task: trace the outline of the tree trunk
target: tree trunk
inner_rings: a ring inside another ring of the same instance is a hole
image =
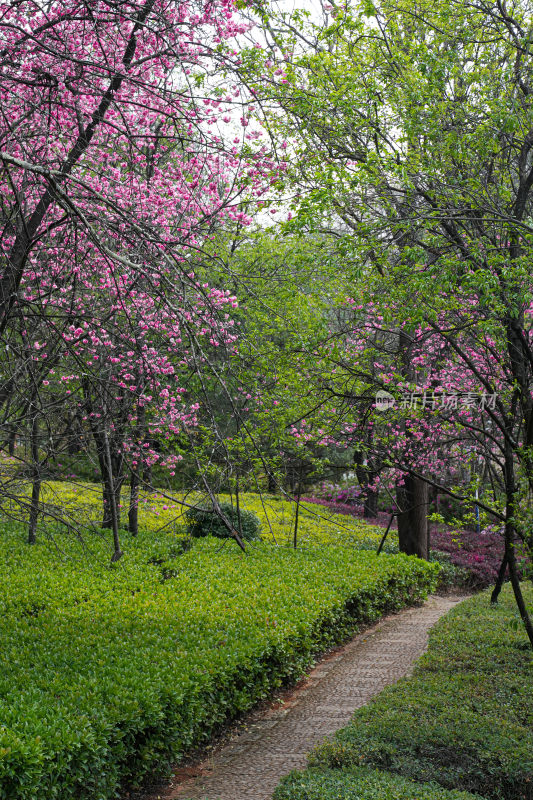
[[[131,469],[130,486],[130,500],[128,514],[128,528],[133,537],[138,535],[138,516],[139,490],[141,481],[140,476],[140,472],[142,464],[143,447],[146,437],[146,414],[145,405],[139,404],[137,410],[137,414],[136,437],[138,449],[138,453],[133,461]],[[139,385],[141,384],[141,379],[137,373],[136,378]]]
[[[376,518],[378,515],[378,505],[379,491],[371,491],[369,490],[366,495],[364,499],[364,518],[370,519],[371,518]]]
[[[120,528],[120,503],[122,486],[124,482],[123,461],[121,457],[112,457],[108,435],[93,432],[96,443],[101,476],[103,499],[103,514],[101,527],[112,530],[114,515],[117,519],[117,527]]]
[[[429,501],[429,487],[424,481],[407,473],[404,477],[404,484],[397,487],[397,500],[400,513],[398,517],[399,552],[404,552],[410,555],[415,555],[427,560],[429,556],[429,532],[427,516]],[[399,353],[401,360],[401,372],[404,378],[414,382],[415,375],[411,361],[411,348],[412,338],[407,331],[402,329],[399,333]]]
[[[10,430],[8,438],[8,451],[10,457],[14,456],[17,436],[17,428],[13,425]]]
[[[297,495],[295,515],[295,519],[293,535],[293,546],[295,550],[297,548],[298,536],[299,515],[302,492],[303,470],[303,462],[301,462],[300,467],[298,478],[297,489]]]
[[[133,537],[138,535],[138,511],[139,489],[139,477],[136,469],[131,470],[130,483],[130,499],[128,513],[128,528]]]
[[[505,559],[509,568],[509,574],[516,604],[531,646],[533,649],[533,624],[522,594],[516,563],[515,548],[515,526],[514,521],[516,510],[516,500],[517,488],[515,480],[515,469],[513,447],[508,436],[505,441],[505,454],[504,473],[506,496],[506,517],[504,530],[505,550]]]
[[[79,454],[82,449],[82,428],[77,414],[76,416],[72,418],[71,423],[66,432],[67,440],[67,451],[69,455],[74,456]]]
[[[391,515],[386,530],[381,539],[380,543],[378,547],[377,554],[378,555],[380,554],[382,550],[388,535],[394,519],[394,515]]]
[[[507,554],[505,554],[501,563],[495,585],[491,595],[491,604],[496,604],[503,585],[504,580],[507,569]]]
[[[522,593],[516,565],[516,559],[514,549],[514,529],[511,523],[507,522],[506,524],[505,539],[506,553],[510,577],[516,604],[525,628],[531,646],[533,649],[533,624],[529,615]]]
[[[117,543],[118,539],[118,530],[120,526],[120,501],[121,489],[125,479],[124,470],[124,459],[121,446],[121,442],[114,439],[112,448],[105,420],[108,418],[106,403],[103,403],[100,419],[104,421],[103,427],[94,421],[93,416],[94,409],[91,394],[91,386],[86,379],[83,385],[87,410],[89,414],[91,431],[96,447],[101,476],[103,497],[103,511],[102,528],[112,529]]]
[[[293,546],[295,550],[297,548],[298,536],[299,512],[300,507],[301,489],[301,485],[299,485],[296,504],[295,514],[295,518],[293,534]]]
[[[426,560],[429,556],[428,549],[428,529],[427,512],[429,500],[428,486],[426,482],[410,475],[406,475],[404,485],[397,485],[397,499],[400,510],[398,517],[398,527],[399,547],[400,551],[409,555],[415,555]]]
[[[104,466],[102,473],[103,508],[103,514],[101,527],[107,529],[112,529],[112,512],[111,510],[113,502],[113,492],[112,487],[110,484],[107,468]]]
[[[363,501],[363,512],[365,518],[376,518],[378,510],[378,490],[372,490],[370,487],[374,482],[379,474],[377,470],[373,469],[361,452],[357,450],[354,455],[354,465],[357,478],[362,493]],[[367,446],[371,446],[371,434],[367,434],[368,438]]]
[[[106,464],[106,483],[108,487],[109,510],[111,517],[114,547],[114,552],[111,561],[115,562],[119,560],[123,554],[120,547],[119,534],[119,509],[115,499],[118,486],[118,496],[120,496],[121,481],[114,478],[110,446],[107,431],[104,430],[103,436],[104,440]]]
[[[117,528],[120,528],[120,507],[121,491],[124,480],[124,476],[122,473],[122,462],[120,458],[112,458],[109,441],[107,435],[98,436],[97,443],[98,457],[101,474],[103,498],[103,514],[101,527],[106,529],[113,530],[114,524],[113,520],[116,518],[117,524]]]
[[[39,509],[39,505],[41,485],[41,475],[39,453],[39,422],[36,411],[32,414],[31,429],[31,445],[32,467],[32,492],[29,518],[28,539],[28,544],[32,545],[36,543],[36,538]]]

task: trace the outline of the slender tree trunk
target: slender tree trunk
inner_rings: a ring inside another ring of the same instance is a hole
[[[297,548],[298,536],[299,513],[301,493],[301,486],[299,486],[298,490],[296,506],[295,515],[295,519],[293,535],[293,546],[295,550]]]
[[[385,532],[383,535],[381,540],[377,551],[377,555],[379,555],[380,554],[382,550],[388,535],[394,519],[394,515],[391,515]]]
[[[102,478],[103,500],[103,514],[101,527],[105,529],[112,529],[113,522],[113,518],[111,509],[114,501],[113,498],[113,492],[112,485],[110,484],[107,466],[105,466]]]
[[[398,518],[399,551],[410,555],[414,555],[427,560],[429,556],[428,549],[428,529],[427,512],[429,499],[427,483],[419,478],[406,474],[404,484],[397,487],[397,498],[400,511]]]
[[[121,458],[111,456],[111,449],[107,433],[93,432],[96,444],[101,475],[103,499],[103,514],[101,528],[113,530],[113,516],[117,517],[117,527],[120,528],[120,503],[122,486],[124,482],[123,463]]]
[[[124,469],[124,459],[119,455],[112,457],[113,483],[113,488],[114,506],[116,510],[116,514],[119,528],[121,527],[121,494],[123,485],[125,480]]]
[[[67,440],[67,450],[68,454],[74,456],[80,453],[82,448],[82,429],[80,424],[78,414],[72,418],[71,423],[66,432]]]
[[[237,475],[235,486],[236,505],[237,517],[237,527],[238,533],[242,540],[242,525],[240,504],[240,500],[239,485],[238,477]]]
[[[10,457],[14,456],[15,452],[16,441],[17,433],[16,428],[13,424],[9,433],[8,442],[8,452]]]
[[[354,465],[357,478],[363,497],[363,513],[365,518],[376,518],[378,511],[378,500],[379,494],[377,490],[370,489],[370,485],[374,482],[378,474],[377,470],[373,470],[371,466],[361,452],[357,450],[354,455]],[[370,447],[372,443],[372,434],[367,434],[367,446]]]
[[[415,555],[427,560],[429,556],[428,541],[428,524],[427,515],[429,503],[429,491],[428,486],[422,479],[406,474],[404,484],[397,487],[397,500],[400,511],[398,518],[399,551],[411,555]],[[415,378],[411,360],[410,346],[412,340],[407,331],[401,330],[399,334],[399,353],[401,357],[403,376],[411,381]]]
[[[138,512],[139,490],[139,482],[140,484],[137,468],[131,470],[130,481],[130,497],[128,513],[128,528],[133,537],[138,535]]]
[[[103,435],[104,440],[107,472],[107,482],[110,489],[110,509],[112,525],[114,548],[114,552],[111,561],[116,562],[121,558],[123,554],[120,547],[119,532],[119,525],[118,512],[116,503],[115,486],[109,438],[105,429]]]
[[[523,622],[530,644],[533,650],[533,624],[529,615],[522,593],[516,563],[516,559],[514,549],[514,529],[512,523],[506,523],[506,531],[505,536],[506,552],[509,569],[510,578],[517,607]]]
[[[533,625],[526,606],[522,593],[516,564],[515,547],[515,533],[514,520],[516,509],[515,499],[517,490],[514,471],[514,456],[509,436],[505,441],[505,457],[504,472],[506,495],[506,519],[504,528],[505,556],[509,569],[510,579],[517,607],[525,628],[530,643],[533,650]]]
[[[295,514],[295,519],[293,537],[293,545],[294,549],[297,549],[298,535],[299,514],[302,491],[303,475],[303,462],[301,462],[300,467],[298,478],[297,491],[297,498]]]
[[[133,537],[138,535],[138,513],[140,478],[140,472],[142,463],[143,449],[143,445],[146,438],[146,410],[144,405],[138,404],[137,411],[136,440],[139,451],[136,457],[136,464],[131,468],[130,485],[130,500],[128,514],[128,528]],[[142,383],[139,375],[137,375],[138,384]]]
[[[507,553],[505,553],[500,566],[497,577],[495,585],[491,595],[491,604],[496,604],[503,585],[508,564],[507,561]]]
[[[368,490],[364,500],[364,507],[363,512],[364,518],[370,519],[378,517],[378,506],[379,492],[376,490]]]
[[[114,456],[111,455],[111,447],[105,421],[108,419],[106,402],[102,403],[102,411],[99,415],[100,423],[98,424],[93,418],[94,405],[91,395],[91,386],[86,379],[83,385],[87,410],[89,414],[91,431],[96,447],[102,483],[103,503],[103,511],[102,528],[110,529],[117,532],[120,527],[120,497],[122,485],[124,481],[124,459],[116,445],[114,447]]]
[[[41,473],[39,451],[39,422],[36,410],[33,410],[31,421],[31,446],[32,468],[32,492],[29,518],[28,539],[28,544],[32,545],[36,543],[37,526],[38,522],[41,485]]]

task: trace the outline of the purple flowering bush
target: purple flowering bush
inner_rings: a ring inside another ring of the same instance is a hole
[[[344,514],[354,516],[362,515],[363,511],[363,506],[340,502],[335,499],[331,499],[316,497],[302,497],[302,501],[309,503],[315,503],[330,508],[333,513]]]
[[[440,526],[432,525],[430,533],[431,548],[437,560],[439,552],[447,555],[450,564],[458,568],[457,577],[461,583],[472,588],[484,588],[494,584],[503,558],[504,550],[503,537],[497,528],[489,526],[479,532],[468,530],[454,530]],[[338,487],[331,487],[340,491],[328,499],[324,490],[319,497],[306,497],[304,501],[318,503],[330,508],[332,512],[363,517],[363,505],[338,501],[342,493]],[[517,560],[522,578],[531,570],[531,561],[527,559],[522,549],[517,544]],[[391,515],[381,511],[376,518],[372,519],[372,525],[387,526]],[[391,527],[396,528],[396,519]]]
[[[330,499],[314,496],[301,499],[307,503],[315,503],[330,508],[333,513],[344,514],[354,516],[363,517],[364,513],[364,506],[361,504],[341,503]],[[365,520],[366,523],[372,525],[382,525],[387,526],[390,519],[390,511],[386,511],[380,510],[376,516]],[[394,519],[392,527],[396,528],[396,523]]]
[[[355,506],[359,505],[360,501],[361,490],[357,487],[353,486],[345,486],[336,484],[329,482],[323,482],[314,488],[314,500],[344,506]]]
[[[458,531],[438,529],[431,529],[431,545],[433,549],[449,554],[451,563],[467,570],[470,574],[469,585],[476,588],[483,588],[494,584],[504,555],[504,542],[501,533],[491,528],[487,528],[478,533],[474,531],[464,530]],[[516,553],[521,575],[524,576],[528,569],[528,561],[522,549],[517,545]]]

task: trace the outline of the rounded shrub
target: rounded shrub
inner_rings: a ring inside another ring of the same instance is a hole
[[[214,536],[220,538],[232,538],[232,535],[220,517],[211,508],[200,507],[188,509],[185,515],[189,534],[194,537]],[[254,512],[240,508],[240,516],[237,512],[237,508],[228,502],[223,502],[218,505],[224,516],[240,535],[243,540],[248,541],[260,539],[261,527],[260,520]]]

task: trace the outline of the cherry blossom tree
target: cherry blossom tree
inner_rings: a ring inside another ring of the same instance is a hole
[[[164,458],[152,445],[155,438],[167,439],[195,423],[196,399],[187,395],[187,375],[206,366],[208,349],[233,346],[230,313],[236,302],[226,289],[211,289],[195,272],[202,248],[218,225],[248,222],[241,204],[261,194],[272,177],[273,164],[241,110],[240,134],[227,135],[241,101],[241,90],[230,75],[238,55],[230,41],[247,27],[235,14],[231,0],[184,2],[148,0],[143,4],[69,2],[0,4],[0,200],[1,242],[0,279],[0,329],[5,345],[20,350],[22,331],[36,334],[29,347],[50,368],[37,389],[55,396],[92,432],[104,487],[104,524],[113,528],[116,558],[121,554],[118,539],[120,490],[128,468],[133,476],[131,525],[134,529],[139,465],[163,461],[171,472],[176,458],[169,450]],[[1,392],[2,403],[8,403],[14,372],[7,369]]]

